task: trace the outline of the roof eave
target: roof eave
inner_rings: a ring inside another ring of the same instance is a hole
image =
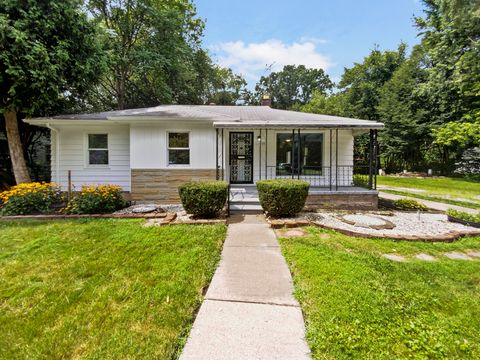
[[[216,128],[257,128],[280,129],[296,129],[301,128],[308,129],[355,129],[359,130],[364,129],[383,129],[385,125],[381,123],[363,124],[325,124],[299,123],[295,124],[263,123],[239,122],[214,122],[213,125]]]

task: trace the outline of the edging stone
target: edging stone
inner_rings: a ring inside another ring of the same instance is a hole
[[[4,216],[0,216],[0,220],[66,220],[70,219],[107,218],[127,219],[140,218],[144,218],[148,219],[155,218],[166,218],[168,213],[162,212],[164,213],[156,213],[134,214],[70,214],[62,214],[40,215],[26,215]]]

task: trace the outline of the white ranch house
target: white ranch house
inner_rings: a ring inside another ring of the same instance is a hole
[[[361,208],[375,208],[377,204],[377,192],[374,188],[376,141],[376,130],[384,127],[382,123],[372,121],[272,109],[267,106],[164,105],[155,107],[88,114],[67,115],[24,120],[32,125],[43,126],[51,129],[51,179],[67,191],[69,171],[75,190],[86,184],[118,184],[136,202],[179,203],[178,184],[190,180],[213,179],[226,179],[231,185],[232,206],[245,209],[255,196],[254,185],[258,179],[285,178],[299,178],[309,181],[311,185],[310,195],[307,203],[336,207]],[[368,190],[354,185],[354,136],[370,131],[371,148]]]

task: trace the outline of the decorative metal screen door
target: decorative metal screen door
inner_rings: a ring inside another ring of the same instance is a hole
[[[230,132],[230,182],[233,184],[240,184],[253,183],[253,132]]]

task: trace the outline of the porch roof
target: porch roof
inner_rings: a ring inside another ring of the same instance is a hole
[[[385,125],[380,122],[319,114],[314,114],[283,110],[273,109],[267,106],[226,106],[204,105],[162,105],[149,108],[133,109],[86,114],[72,114],[49,117],[27,119],[26,122],[39,125],[58,122],[99,122],[110,121],[131,123],[140,122],[155,122],[177,120],[211,123],[216,128],[339,128],[362,129],[382,129]]]

